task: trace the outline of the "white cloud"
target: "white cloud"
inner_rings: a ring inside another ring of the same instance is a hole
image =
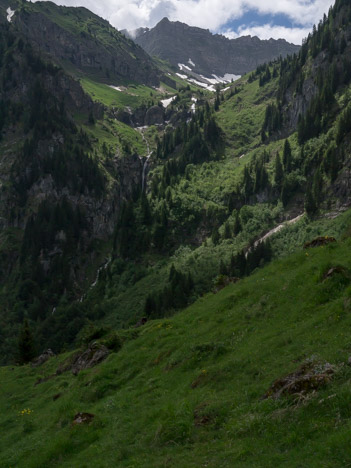
[[[247,35],[260,37],[258,38],[262,39],[267,39],[267,40],[271,38],[276,39],[284,38],[289,42],[295,44],[301,44],[303,39],[307,37],[310,31],[310,28],[289,28],[281,26],[270,24],[266,24],[262,25],[249,27],[242,26],[236,31],[227,30],[222,32],[222,34],[230,39],[234,39],[241,36],[247,36]]]
[[[239,19],[246,10],[255,9],[258,13],[274,15],[282,14],[287,16],[294,25],[294,29],[278,27],[273,24],[252,27],[248,25],[240,27],[242,31],[254,29],[259,37],[266,38],[267,34],[276,37],[276,33],[282,34],[288,41],[301,42],[301,37],[306,35],[307,31],[322,18],[323,14],[328,12],[329,7],[333,4],[335,0],[264,0],[205,0],[54,0],[58,4],[69,6],[84,6],[110,21],[117,29],[133,29],[143,26],[152,27],[166,15],[172,21],[178,20],[193,26],[209,29],[214,32],[218,32],[231,20]]]

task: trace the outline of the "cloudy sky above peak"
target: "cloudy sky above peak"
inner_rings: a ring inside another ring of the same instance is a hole
[[[262,39],[283,38],[298,45],[312,28],[313,24],[318,22],[329,9],[335,0],[54,0],[57,4],[69,6],[84,6],[100,16],[109,20],[112,25],[119,29],[133,30],[139,27],[154,27],[165,15],[172,21],[180,21],[190,25],[208,29],[215,33],[221,33],[233,38],[243,35],[256,35]]]

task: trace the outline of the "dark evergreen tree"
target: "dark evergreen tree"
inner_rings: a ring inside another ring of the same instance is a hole
[[[235,219],[234,223],[233,232],[234,236],[236,236],[242,231],[242,227],[240,219],[240,216],[238,211],[236,211]]]
[[[219,243],[220,239],[220,235],[217,227],[214,227],[213,231],[212,232],[211,239],[213,244],[216,245]]]
[[[288,173],[291,171],[292,163],[292,156],[291,147],[288,139],[285,141],[283,153],[283,162],[284,170],[287,174]]]
[[[312,190],[314,200],[317,207],[318,207],[321,201],[322,197],[323,184],[323,180],[321,172],[319,168],[318,168],[314,174]]]
[[[224,261],[223,260],[222,258],[220,261],[219,270],[220,274],[226,276],[228,275],[228,269]]]
[[[225,239],[231,239],[232,237],[232,233],[230,225],[228,221],[225,223],[223,237]]]
[[[307,214],[307,215],[312,216],[317,212],[317,206],[314,198],[313,193],[310,186],[308,186],[305,196],[305,210]]]
[[[24,364],[30,362],[35,356],[35,349],[34,342],[31,330],[27,319],[25,319],[22,326],[19,337],[18,344],[18,353],[19,363]]]
[[[154,299],[152,295],[148,295],[144,306],[144,315],[146,315],[146,317],[151,317],[152,315],[156,310],[156,304]]]
[[[280,156],[281,155],[277,154],[275,162],[275,173],[274,178],[275,184],[278,189],[281,189],[284,176],[283,169],[281,161]]]

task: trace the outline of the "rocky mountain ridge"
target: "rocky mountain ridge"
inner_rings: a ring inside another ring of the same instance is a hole
[[[300,47],[281,39],[260,40],[256,37],[246,36],[231,40],[219,34],[213,34],[208,30],[189,26],[180,22],[171,22],[165,17],[153,29],[141,28],[130,33],[126,30],[122,31],[137,43],[149,54],[170,62],[174,66],[178,68],[178,64],[182,64],[192,69],[193,72],[209,77],[215,75],[222,77],[227,74],[242,75],[253,70],[259,65],[272,60],[280,56],[284,57],[289,54],[297,53]]]

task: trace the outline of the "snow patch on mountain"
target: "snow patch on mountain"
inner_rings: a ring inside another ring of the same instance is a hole
[[[176,75],[182,79],[186,79],[189,77],[187,75],[179,74],[181,73],[176,73]]]
[[[191,110],[194,114],[196,110],[196,108],[197,98],[193,97],[191,98],[193,99],[191,99],[193,103],[192,102],[191,108]]]
[[[182,72],[183,70],[184,72],[184,69],[188,71],[192,71],[191,68],[186,65],[179,63],[178,62],[178,66]]]
[[[190,59],[192,58],[189,58],[188,63],[194,67],[195,67],[195,63]]]
[[[167,108],[176,97],[177,96],[172,96],[174,97],[171,97],[167,99],[161,100],[161,102],[164,108]]]
[[[11,7],[8,7],[6,11],[7,13],[7,21],[11,23],[12,21],[12,19],[15,13],[15,10],[12,10]]]
[[[241,78],[241,75],[230,74],[228,73],[224,75],[224,77],[220,78],[225,82],[229,82],[233,81],[233,82]]]
[[[123,89],[119,87],[111,85],[109,85],[109,87],[117,91],[122,92],[123,92]]]
[[[218,75],[212,74],[212,77],[214,78],[208,78],[201,75],[202,77],[208,81],[213,84],[227,83],[238,80],[238,79],[242,77],[239,75],[235,75],[226,73],[223,77],[216,76]]]
[[[198,81],[198,80],[192,78],[188,78],[188,81],[201,87],[204,88],[209,91],[215,92],[216,90],[214,86],[214,85]]]

